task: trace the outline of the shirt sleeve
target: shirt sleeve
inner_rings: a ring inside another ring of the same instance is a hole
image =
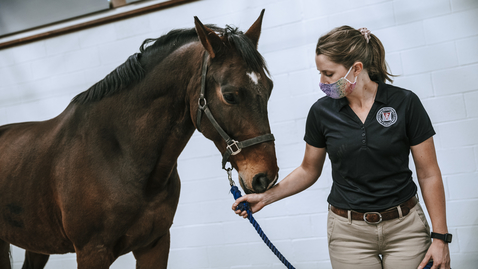
[[[408,112],[407,133],[411,146],[417,145],[423,142],[434,135],[436,135],[430,119],[426,111],[417,95],[411,92],[411,99],[409,108]]]
[[[306,122],[306,127],[305,134],[304,138],[305,142],[312,146],[319,148],[325,148],[326,146],[326,142],[325,137],[320,127],[320,118],[318,117],[318,113],[317,109],[313,108],[317,105],[314,104],[309,111]]]

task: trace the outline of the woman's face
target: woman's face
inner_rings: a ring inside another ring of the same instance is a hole
[[[322,54],[318,54],[315,58],[317,69],[320,74],[320,82],[323,83],[330,84],[335,82],[346,75],[348,70],[343,65],[332,62],[328,57]],[[353,72],[350,72],[346,78],[351,81],[354,82]]]

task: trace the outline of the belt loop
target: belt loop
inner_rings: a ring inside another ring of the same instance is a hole
[[[328,204],[328,211],[332,210],[331,209],[331,204]]]
[[[348,218],[349,224],[352,224],[352,219],[351,214],[352,214],[351,210],[346,211],[348,212]]]
[[[402,219],[403,217],[403,215],[402,210],[400,205],[398,205],[397,208],[399,215],[399,219]]]

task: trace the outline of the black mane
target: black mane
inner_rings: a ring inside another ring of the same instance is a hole
[[[146,39],[139,48],[140,53],[135,53],[103,79],[92,86],[87,90],[74,97],[72,103],[85,103],[97,101],[126,89],[143,78],[148,70],[142,63],[141,58],[146,58],[154,55],[156,64],[158,63],[173,51],[186,44],[198,40],[197,34],[194,28],[189,29],[176,29],[156,39]],[[221,36],[226,37],[226,45],[230,45],[234,46],[239,54],[246,62],[246,63],[253,71],[258,72],[265,70],[269,75],[269,72],[262,56],[257,50],[249,38],[236,28],[227,25],[226,28],[221,28],[214,25],[207,25],[207,27],[213,30]]]

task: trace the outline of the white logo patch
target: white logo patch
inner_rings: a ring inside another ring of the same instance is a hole
[[[254,72],[250,72],[252,73],[246,73],[254,84],[257,85],[259,81],[260,77],[260,75]]]
[[[394,108],[390,107],[382,107],[377,113],[376,118],[377,120],[382,126],[387,127],[388,127],[397,122],[398,116]]]

